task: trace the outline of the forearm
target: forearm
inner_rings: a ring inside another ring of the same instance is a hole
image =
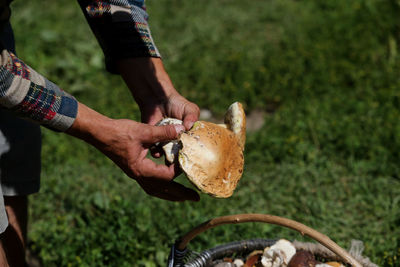
[[[130,58],[117,61],[117,68],[139,106],[142,106],[150,104],[158,104],[163,103],[169,99],[173,95],[178,94],[174,87],[170,78],[166,71],[160,58],[146,57],[148,58]]]
[[[146,158],[148,148],[158,142],[176,139],[179,133],[184,130],[182,126],[176,126],[172,125],[156,127],[143,124],[134,121],[123,119],[116,120],[108,118],[93,110],[83,104],[78,103],[78,114],[76,119],[71,128],[66,131],[67,134],[78,138],[92,145],[108,157],[117,165],[129,176],[135,179],[142,177],[156,177],[169,180],[173,178],[175,174],[173,168],[161,165],[157,165],[151,160]]]
[[[194,122],[198,120],[199,112],[198,106],[186,99],[177,92],[174,87],[169,76],[165,70],[161,59],[148,57],[149,58],[132,58],[120,60],[116,62],[117,67],[122,76],[139,106],[141,111],[141,118],[142,122],[152,125],[154,125],[163,118],[168,117],[176,118],[182,120],[186,130],[190,129]]]
[[[132,172],[126,162],[130,159],[126,151],[126,150],[129,145],[128,143],[130,139],[128,123],[118,123],[118,121],[107,117],[81,103],[78,103],[78,114],[73,124],[65,133],[82,140],[98,149],[102,153],[108,157],[126,173],[132,177]],[[132,121],[131,123],[136,123]]]

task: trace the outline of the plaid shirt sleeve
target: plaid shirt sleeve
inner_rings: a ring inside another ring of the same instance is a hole
[[[58,131],[65,131],[72,125],[76,117],[78,108],[77,101],[58,87],[53,83],[42,76],[32,69],[19,59],[12,53],[1,47],[0,62],[0,106],[4,108],[12,110],[18,115],[39,123],[51,129]]]
[[[144,0],[110,0],[106,1],[96,0],[78,0],[82,10],[105,55],[106,69],[112,73],[117,73],[115,66],[115,61],[119,59],[134,57],[161,57],[153,41],[147,21],[148,17],[145,6]]]

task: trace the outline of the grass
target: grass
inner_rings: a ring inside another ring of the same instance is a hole
[[[30,204],[29,246],[40,258],[44,266],[165,266],[169,248],[176,238],[204,220],[217,216],[239,213],[268,213],[297,220],[324,233],[347,249],[352,239],[363,240],[365,247],[364,254],[380,266],[398,266],[400,254],[400,128],[398,120],[400,114],[399,43],[400,24],[397,17],[400,7],[398,1],[362,0],[350,1],[249,1],[197,1],[159,0],[147,2],[153,35],[163,56],[166,67],[178,90],[201,107],[209,109],[217,116],[221,116],[232,101],[241,101],[249,112],[257,108],[268,112],[262,129],[247,135],[245,172],[235,194],[230,199],[216,199],[203,195],[199,203],[169,203],[147,196],[138,186],[98,152],[79,140],[43,129],[43,171],[41,193],[32,196]],[[24,61],[85,103],[110,117],[139,119],[139,111],[120,78],[105,72],[100,49],[76,3],[72,1],[33,1],[13,3],[13,21],[17,42],[17,52]],[[201,250],[223,242],[256,237],[302,239],[297,233],[271,225],[250,224],[217,228],[203,234],[190,243],[193,249]],[[184,177],[177,177],[180,182],[187,183]]]

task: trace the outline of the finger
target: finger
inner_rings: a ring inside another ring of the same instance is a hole
[[[192,196],[183,198],[183,197],[171,194],[167,192],[151,192],[153,193],[149,193],[149,195],[165,200],[176,202],[182,202],[187,200],[192,201],[196,201],[196,202],[200,200],[200,198],[196,192],[194,192],[194,194]]]
[[[154,193],[148,194],[154,197],[160,198],[161,199],[175,202],[179,202],[182,201],[182,200],[178,198],[167,193],[162,192],[158,192]]]
[[[151,155],[152,157],[157,159],[160,158],[161,158],[162,154],[159,152],[155,151],[151,151]]]
[[[145,158],[141,163],[139,170],[140,176],[145,177],[152,177],[157,179],[158,180],[171,181],[176,175],[175,170],[175,166],[174,165],[168,166],[159,164],[159,165],[147,158]]]
[[[173,182],[169,182],[167,187],[165,187],[163,192],[168,195],[170,199],[174,199],[174,201],[183,201],[187,200],[194,201],[199,201],[200,199],[199,194],[194,190],[186,187],[176,182],[172,181]]]
[[[199,107],[196,105],[192,103],[190,105],[186,105],[185,108],[185,110],[183,116],[184,117],[183,121],[183,125],[184,125],[186,130],[190,130],[194,123],[195,122],[199,119],[200,111]]]
[[[147,194],[163,199],[171,201],[183,201],[187,200],[194,201],[199,201],[200,198],[197,192],[178,183],[173,181],[161,181],[156,179],[152,177],[140,177],[137,181],[145,191]]]
[[[190,114],[186,116],[185,115],[183,122],[183,124],[186,130],[190,130],[195,122],[198,120],[198,115],[194,114]]]
[[[153,126],[155,125],[163,119],[162,117],[156,116],[151,116],[147,121],[146,123],[150,125],[154,125]]]
[[[151,129],[151,134],[147,135],[144,140],[146,142],[153,144],[158,142],[162,142],[174,140],[178,138],[179,134],[185,130],[184,126],[182,125],[167,125],[163,126],[152,126]]]
[[[163,152],[162,148],[156,146],[152,146],[150,149],[150,150],[152,157],[156,158],[160,158],[163,154]]]
[[[178,161],[177,163],[173,163],[174,167],[175,175],[175,177],[179,176],[182,172],[182,169],[180,168],[180,164]],[[170,166],[169,165],[169,164],[166,163],[166,165]],[[166,161],[168,162],[167,159]]]

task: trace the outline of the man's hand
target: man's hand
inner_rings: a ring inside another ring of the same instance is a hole
[[[110,119],[79,103],[78,111],[78,115],[74,123],[67,133],[84,140],[93,145],[112,160],[117,165],[130,177],[136,180],[146,193],[166,200],[177,201],[191,200],[195,201],[199,200],[199,196],[195,191],[185,187],[182,185],[172,181],[176,175],[175,166],[158,165],[146,157],[149,148],[156,143],[176,139],[184,129],[182,125],[154,126],[148,125],[129,120],[116,120]]]
[[[142,122],[152,125],[154,125],[158,122],[164,118],[169,117],[179,119],[183,121],[183,124],[186,130],[190,129],[194,123],[194,122],[198,120],[199,112],[199,107],[178,94],[173,94],[163,101],[155,102],[148,102],[142,105],[141,110],[141,116]]]
[[[199,116],[199,109],[197,105],[189,101],[180,95],[175,89],[168,75],[165,70],[160,58],[131,58],[120,60],[117,64],[118,68],[122,76],[139,106],[141,111],[142,122],[154,125],[163,118],[170,117],[183,120],[186,131],[190,129],[195,121],[197,121]]]

